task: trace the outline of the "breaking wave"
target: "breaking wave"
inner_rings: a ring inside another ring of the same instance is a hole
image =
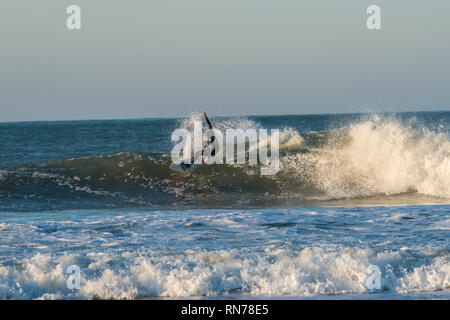
[[[159,205],[176,205],[221,206],[235,203],[239,205],[267,205],[270,201],[281,202],[287,199],[319,201],[373,197],[390,197],[398,195],[408,195],[411,199],[420,195],[443,199],[450,199],[450,141],[447,133],[411,127],[392,119],[373,118],[329,131],[300,133],[289,127],[280,129],[280,170],[274,176],[260,176],[260,165],[204,165],[192,173],[183,176],[169,171],[170,158],[168,154],[150,154],[126,152],[103,156],[97,156],[54,161],[35,165],[25,165],[7,168],[0,172],[0,209],[7,210],[65,209],[91,207],[96,208]],[[240,119],[217,124],[218,128],[258,128],[258,124],[248,119]],[[187,129],[196,120],[194,115],[180,124]],[[27,200],[26,204],[17,204],[18,199]]]
[[[307,153],[300,153],[281,158],[283,167],[280,175],[290,176],[294,180],[314,186],[317,191],[329,197],[347,197],[368,196],[378,194],[390,195],[411,192],[438,197],[450,198],[450,142],[447,135],[443,133],[436,133],[423,129],[419,130],[408,127],[394,121],[383,121],[378,118],[327,133],[327,139],[323,146],[312,149]]]
[[[177,255],[161,255],[155,252],[127,252],[117,255],[102,253],[91,253],[86,256],[71,254],[59,256],[39,253],[21,263],[18,268],[0,266],[0,299],[77,299],[81,298],[108,299],[132,299],[146,297],[230,296],[236,295],[251,297],[260,296],[265,297],[288,296],[307,297],[325,295],[367,294],[371,293],[366,284],[368,275],[367,270],[370,265],[377,265],[381,270],[381,287],[379,292],[405,294],[441,291],[448,293],[450,286],[448,253],[425,253],[410,251],[393,251],[375,252],[369,249],[342,247],[330,250],[318,247],[310,247],[294,252],[284,249],[277,249],[269,246],[262,252],[252,252],[237,250],[199,251],[195,252],[191,250]],[[82,271],[80,290],[69,290],[66,285],[67,267],[74,264],[79,265]]]

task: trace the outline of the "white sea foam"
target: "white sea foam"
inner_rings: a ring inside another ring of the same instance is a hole
[[[297,131],[291,127],[277,128],[264,128],[256,121],[243,117],[234,117],[236,118],[221,119],[213,124],[213,128],[218,129],[225,136],[227,129],[235,130],[240,129],[244,130],[251,129],[257,130],[262,129],[266,129],[269,136],[268,141],[269,149],[272,135],[271,129],[279,129],[279,151],[298,151],[302,147],[303,139]],[[188,130],[193,133],[195,121],[203,121],[201,115],[197,113],[192,113],[189,117],[180,121],[179,127]],[[258,148],[259,144],[256,144],[248,146],[248,150],[253,150]]]
[[[368,266],[375,264],[379,266],[382,272],[381,282],[382,290],[393,293],[404,294],[414,292],[428,292],[450,289],[450,264],[446,255],[430,258],[428,263],[411,252],[399,251],[377,253],[369,249],[342,247],[331,249],[316,247],[309,247],[296,252],[268,247],[264,252],[253,253],[236,250],[221,250],[209,252],[199,251],[188,251],[183,254],[171,255],[162,255],[149,252],[145,254],[133,252],[126,252],[120,255],[96,254],[91,255],[84,261],[85,257],[73,255],[57,256],[38,254],[24,261],[20,269],[10,267],[0,266],[0,298],[29,298],[40,299],[85,298],[128,299],[146,297],[219,296],[237,294],[245,296],[290,296],[307,297],[320,295],[361,294],[371,292],[366,286]],[[82,270],[81,288],[78,292],[67,289],[65,271],[68,265],[80,263],[85,266]]]
[[[282,165],[285,172],[304,180],[324,192],[327,197],[343,197],[364,196],[378,194],[392,195],[411,191],[426,195],[446,198],[450,198],[450,142],[446,134],[432,132],[425,129],[420,130],[411,128],[392,120],[375,119],[352,125],[344,130],[336,130],[326,145],[306,154],[296,154],[282,159]]]

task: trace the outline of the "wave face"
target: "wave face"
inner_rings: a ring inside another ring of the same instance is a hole
[[[234,205],[241,206],[264,206],[275,204],[354,200],[380,203],[398,200],[403,203],[446,202],[450,199],[450,164],[449,113],[426,113],[422,114],[387,116],[343,116],[339,119],[323,116],[289,116],[272,119],[267,117],[246,119],[238,118],[217,119],[212,123],[219,129],[280,128],[280,170],[274,176],[260,176],[261,165],[204,165],[194,172],[184,176],[175,174],[168,169],[172,144],[170,140],[171,129],[180,128],[190,129],[199,117],[196,113],[188,118],[171,122],[167,120],[108,122],[65,123],[47,124],[2,125],[1,129],[6,132],[6,140],[21,132],[15,143],[3,148],[0,158],[6,165],[0,167],[0,211],[31,211],[162,206],[177,206],[220,207]]]

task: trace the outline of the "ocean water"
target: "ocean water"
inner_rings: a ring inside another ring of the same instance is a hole
[[[229,128],[280,129],[280,170],[274,176],[260,176],[260,165],[204,165],[186,176],[169,171],[172,131],[177,128],[192,129],[194,121],[202,118],[199,113],[180,119],[156,119],[54,122],[0,123],[0,299],[91,299],[178,298],[209,299],[232,298],[385,299],[450,298],[450,112],[422,112],[420,113],[237,117],[211,117],[213,126],[222,130]],[[77,265],[81,272],[79,288],[69,289],[67,268]],[[373,288],[368,282],[374,265],[379,271],[380,286]]]

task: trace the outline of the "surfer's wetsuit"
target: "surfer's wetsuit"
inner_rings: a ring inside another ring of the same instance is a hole
[[[202,156],[206,148],[207,147],[213,143],[214,143],[215,139],[214,133],[212,129],[212,126],[205,112],[204,117],[207,123],[210,135],[210,137],[205,146],[203,147],[202,154]],[[214,156],[215,154],[215,149],[214,147],[211,151],[211,156]]]
[[[202,158],[204,153],[204,152],[207,147],[214,143],[215,139],[214,133],[212,129],[212,126],[210,121],[206,115],[206,113],[203,113],[203,115],[207,123],[208,129],[210,136],[203,148],[201,152]],[[191,159],[191,163],[190,164],[186,163],[183,162],[181,165],[183,168],[185,170],[191,166],[194,162],[196,157],[195,156]],[[216,148],[215,150],[214,146],[210,153],[211,157],[215,155]]]

